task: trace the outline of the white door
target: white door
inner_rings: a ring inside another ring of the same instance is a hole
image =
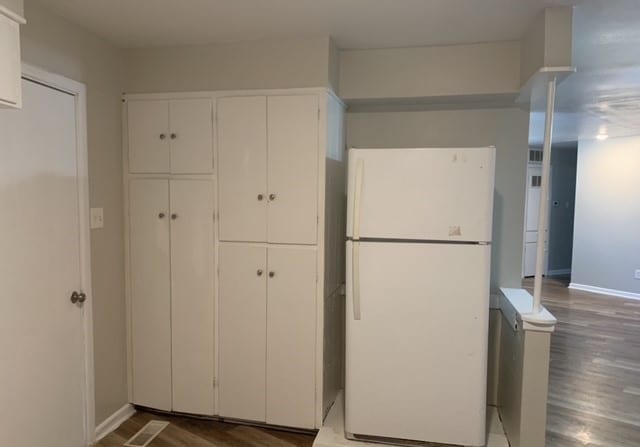
[[[129,170],[133,173],[170,173],[170,146],[169,123],[169,105],[167,101],[159,100],[130,100],[127,105],[128,121],[128,144]]]
[[[171,172],[177,174],[187,173],[200,174],[211,173],[213,169],[212,121],[212,100],[206,99],[190,99],[172,100],[169,104],[169,112],[170,130],[169,134],[170,144]]]
[[[173,411],[210,415],[214,414],[214,264],[213,193],[212,182],[203,180],[171,180],[170,185],[171,232],[171,314]]]
[[[269,247],[268,252],[267,321],[266,422],[270,424],[304,428],[314,428],[315,421],[316,297],[316,250],[304,247]]]
[[[359,242],[359,256],[354,256],[352,241],[347,243],[347,259],[345,428],[348,433],[427,441],[438,443],[480,446],[485,444],[485,416],[490,253],[490,245],[364,242]]]
[[[140,405],[165,410],[171,410],[171,359],[170,234],[169,184],[167,180],[137,180],[131,180],[129,188],[130,262],[131,331],[132,339],[133,403]]]
[[[0,440],[1,446],[24,446],[77,447],[88,445],[88,435],[85,431],[85,346],[83,305],[70,302],[72,292],[84,292],[90,301],[90,290],[82,290],[81,239],[88,216],[88,209],[79,207],[80,185],[76,131],[75,97],[30,81],[22,81],[23,110],[0,110],[0,210],[0,282],[2,286],[0,309]]]
[[[275,243],[316,244],[318,211],[317,207],[318,185],[318,122],[319,118],[318,99],[316,95],[291,95],[289,96],[271,96],[267,98],[268,108],[268,191],[269,195],[268,220],[268,242]]]
[[[220,416],[255,421],[265,421],[266,390],[265,386],[266,350],[266,338],[267,248],[246,244],[221,243],[219,247],[219,380],[218,400]]]
[[[252,241],[263,242],[267,240],[267,130],[266,99],[263,95],[253,97],[238,97],[220,98],[217,102],[217,137],[219,189],[219,240],[230,241]]]
[[[523,277],[535,276],[537,252],[538,228],[539,209],[541,196],[542,165],[529,165],[527,171],[527,189],[525,217],[524,251],[523,256]],[[543,271],[546,275],[548,264],[548,228],[545,233],[545,255]],[[551,186],[548,190],[551,191]]]
[[[412,239],[467,241],[490,241],[492,234],[495,148],[457,149],[350,149],[349,156],[347,226],[348,235],[353,236],[354,225],[358,225],[360,237],[376,238]],[[354,194],[358,188],[361,194]]]

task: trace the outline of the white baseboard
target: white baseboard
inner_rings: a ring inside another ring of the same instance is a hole
[[[100,440],[110,433],[116,429],[125,421],[133,415],[136,411],[131,404],[127,403],[111,415],[105,420],[96,427],[95,433],[96,441]]]
[[[569,268],[565,269],[558,269],[550,270],[547,272],[547,276],[559,276],[568,275],[571,273],[571,269]]]
[[[630,299],[640,300],[640,293],[629,292],[620,290],[604,288],[581,284],[575,283],[570,283],[568,288],[572,289],[590,292],[595,293],[608,295]]]

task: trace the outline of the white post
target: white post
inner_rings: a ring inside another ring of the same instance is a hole
[[[534,283],[533,306],[532,313],[538,313],[542,310],[541,301],[542,277],[544,268],[546,232],[548,223],[547,219],[548,207],[548,193],[551,158],[551,148],[555,97],[556,83],[556,76],[554,76],[548,81],[547,92],[547,103],[545,119],[545,129],[543,151],[543,159],[539,210],[536,261],[536,267]]]

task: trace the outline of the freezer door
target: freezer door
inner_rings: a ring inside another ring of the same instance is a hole
[[[495,148],[487,148],[443,149],[350,149],[349,154],[347,236],[355,238],[375,238],[490,242],[492,230]]]
[[[345,427],[348,434],[365,435],[471,446],[480,446],[485,444],[485,418],[488,338],[490,246],[482,245],[366,242],[349,242],[347,248]]]

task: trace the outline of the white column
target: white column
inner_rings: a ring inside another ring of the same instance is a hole
[[[548,224],[547,216],[548,212],[549,179],[551,160],[551,149],[556,83],[556,76],[552,76],[548,81],[547,90],[547,105],[545,119],[545,129],[543,151],[543,158],[540,200],[538,222],[538,230],[536,260],[536,269],[534,283],[533,306],[532,313],[539,313],[541,310],[541,299],[542,277],[544,268],[546,232]]]

